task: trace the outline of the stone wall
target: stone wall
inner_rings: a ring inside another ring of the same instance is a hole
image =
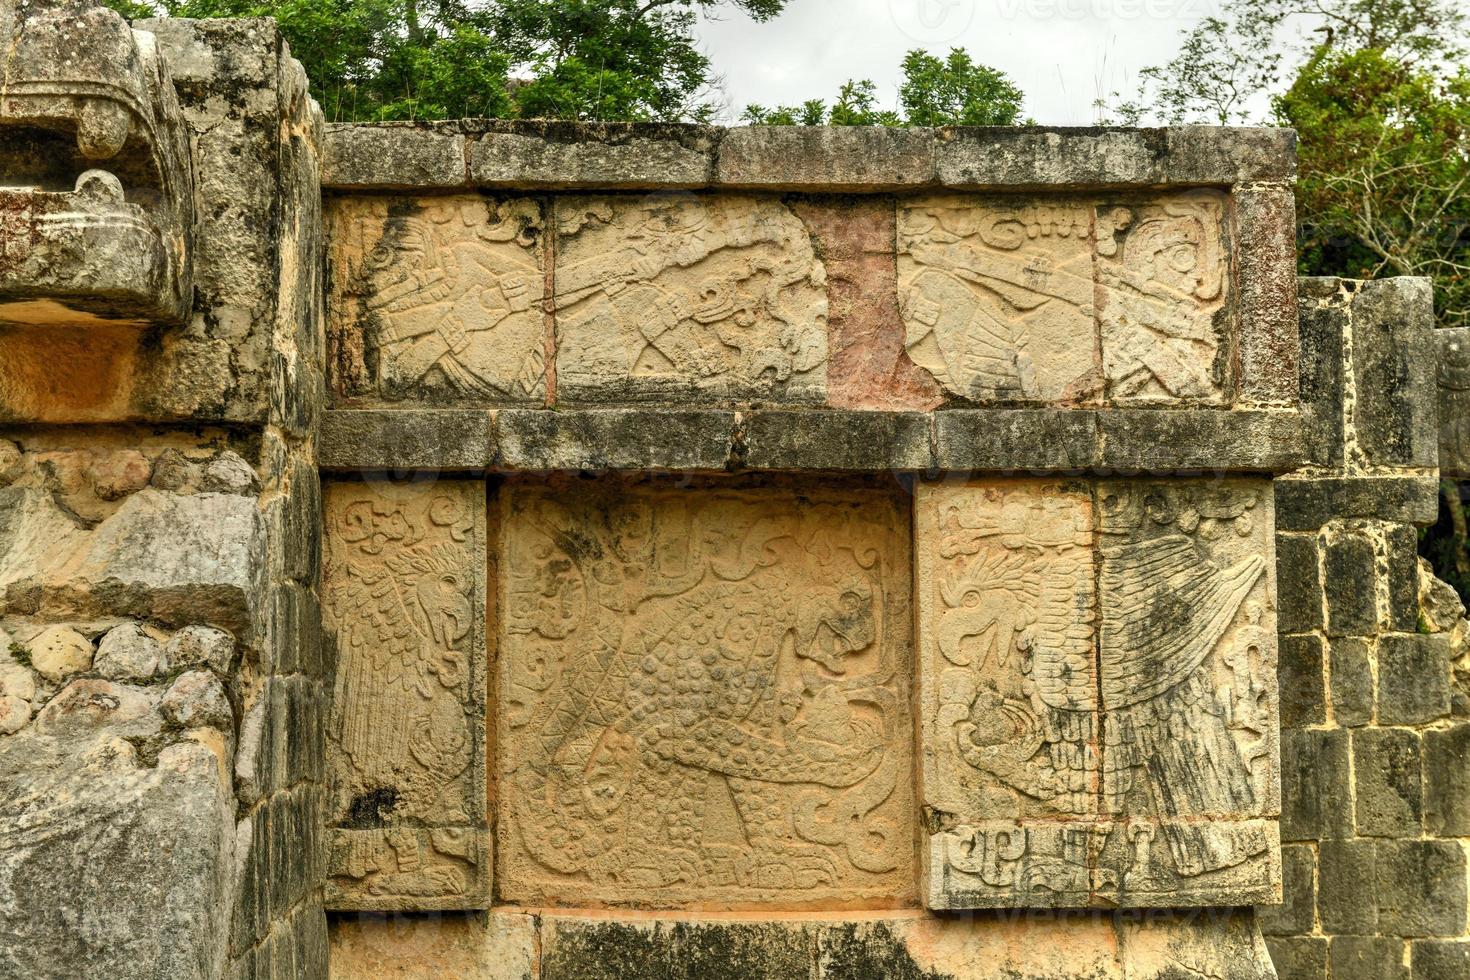
[[[1435,360],[1432,305],[1425,282],[1405,280],[1358,284],[1332,280],[1304,280],[1302,290],[1303,391],[1324,432],[1314,466],[1277,483],[1279,580],[1282,584],[1281,642],[1284,905],[1262,912],[1262,927],[1283,980],[1382,978],[1425,980],[1464,976],[1470,968],[1467,934],[1467,707],[1464,679],[1467,629],[1459,599],[1417,556],[1417,528],[1435,520],[1438,494],[1434,375],[1425,368]]]
[[[83,0],[0,1],[9,89],[0,110],[0,151],[19,185],[0,192],[0,974],[310,978],[335,977],[768,977],[1445,978],[1467,973],[1465,610],[1415,559],[1416,527],[1434,518],[1438,465],[1460,472],[1461,335],[1434,332],[1426,284],[1295,279],[1291,133],[1273,130],[898,130],[465,123],[326,127],[270,21],[123,21]]]
[[[1280,896],[1273,477],[1306,464],[1314,434],[1299,403],[1289,135],[1262,131],[782,131],[441,124],[329,128],[327,139],[328,398],[319,458],[330,472],[325,550],[339,685],[327,734],[333,966],[340,975],[629,976],[1066,976],[1272,975],[1249,904]]]
[[[134,25],[86,3],[62,1],[1,6],[12,92],[0,114],[0,148],[31,168],[9,195],[3,254],[25,260],[0,266],[0,414],[0,715],[0,975],[20,977],[325,977],[327,924],[321,910],[322,655],[319,603],[320,493],[312,438],[322,397],[320,116],[272,21],[163,21]],[[68,188],[85,167],[75,195],[93,194],[95,205],[50,208],[51,181]],[[123,255],[145,264],[122,290],[108,278]],[[137,251],[139,241],[162,243],[163,252]]]

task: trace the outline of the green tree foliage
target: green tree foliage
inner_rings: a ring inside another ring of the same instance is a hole
[[[161,15],[187,17],[274,16],[297,57],[306,67],[314,92],[331,120],[485,117],[555,118],[611,120],[699,120],[713,114],[708,94],[713,80],[711,66],[693,34],[698,12],[731,6],[759,21],[777,16],[788,0],[103,0],[129,17]]]
[[[1020,122],[1023,93],[1003,72],[974,62],[964,49],[954,48],[944,60],[917,50],[908,52],[903,63],[904,81],[900,88],[899,97],[908,124],[918,126],[1006,126]]]
[[[1020,122],[1024,94],[1002,71],[975,62],[964,49],[955,48],[943,59],[916,49],[908,52],[902,64],[904,78],[898,94],[902,113],[877,108],[876,86],[871,80],[847,81],[829,108],[825,100],[813,99],[796,106],[747,106],[741,119],[753,125],[833,125],[880,126],[1014,125]]]
[[[1299,136],[1299,175],[1296,187],[1300,269],[1307,274],[1371,278],[1383,275],[1432,276],[1438,316],[1444,326],[1470,325],[1470,75],[1463,65],[1469,7],[1461,0],[1227,0],[1221,15],[1184,34],[1180,55],[1168,64],[1144,71],[1141,98],[1116,110],[1125,123],[1150,114],[1170,121],[1247,122],[1267,104],[1275,122],[1296,128]],[[1439,574],[1470,599],[1470,544],[1464,488],[1445,483],[1440,521],[1426,533],[1420,548]],[[1303,41],[1289,43],[1292,28]]]
[[[1144,70],[1141,98],[1116,108],[1123,121],[1136,122],[1146,114],[1170,122],[1238,123],[1256,121],[1263,114],[1298,131],[1300,160],[1297,192],[1301,272],[1367,278],[1383,275],[1433,276],[1439,315],[1445,326],[1470,324],[1470,78],[1459,64],[1466,52],[1459,43],[1470,16],[1460,0],[1228,0],[1220,18],[1209,18],[1183,36],[1180,54],[1168,64]],[[1291,45],[1286,27],[1293,24],[1312,38],[1310,45]]]
[[[1324,49],[1305,66],[1289,90],[1275,101],[1279,121],[1298,130],[1300,145],[1300,176],[1297,188],[1301,266],[1306,272],[1368,278],[1389,275],[1429,276],[1435,280],[1436,305],[1442,323],[1449,326],[1470,325],[1470,74],[1463,69],[1444,77],[1370,48],[1345,52]]]

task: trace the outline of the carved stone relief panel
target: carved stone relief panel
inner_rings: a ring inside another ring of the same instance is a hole
[[[1437,344],[1437,385],[1440,429],[1439,442],[1439,467],[1445,476],[1470,476],[1470,328],[1442,328],[1434,330],[1434,338]]]
[[[491,875],[487,813],[485,702],[486,493],[482,482],[440,480],[402,483],[335,483],[327,487],[324,568],[325,613],[337,643],[335,690],[327,726],[330,797],[328,811],[330,863],[326,902],[328,908],[390,910],[487,908]]]
[[[1098,307],[1104,373],[1109,401],[1117,403],[1221,402],[1224,398],[1228,363],[1233,353],[1227,332],[1230,259],[1224,216],[1227,198],[1218,192],[1199,191],[1172,195],[1151,202],[1100,206],[1097,211]]]
[[[334,391],[343,402],[430,401],[437,403],[540,403],[545,395],[547,340],[540,204],[530,198],[495,199],[479,196],[440,198],[347,198],[330,206],[330,294],[329,323]]]
[[[1272,494],[1266,479],[1151,481],[1010,480],[920,485],[916,517],[924,802],[931,820],[925,849],[926,903],[932,908],[1110,905],[1156,907],[1267,902],[1279,892],[1279,808]]]
[[[192,307],[195,227],[195,161],[174,86],[153,34],[132,29],[120,15],[86,0],[12,0],[0,5],[0,46],[4,51],[4,94],[0,109],[0,324],[79,327],[183,323]]]
[[[908,517],[902,501],[883,491],[832,489],[813,494],[782,486],[666,488],[612,481],[566,489],[512,483],[501,496],[503,629],[498,677],[498,892],[501,899],[519,903],[579,906],[617,904],[715,908],[892,907],[913,901],[915,818],[913,807]]]
[[[650,195],[639,197],[569,197],[558,200],[555,287],[558,393],[566,399],[593,401],[644,400],[671,398],[749,398],[805,402],[821,401],[825,391],[828,348],[826,275],[805,226],[786,204],[775,198],[739,196]]]
[[[1080,197],[1038,199],[945,195],[900,202],[897,236],[900,302],[910,357],[950,393],[977,403],[1222,403],[1230,396],[1229,294],[1230,270],[1224,194],[1202,191],[1118,204]]]

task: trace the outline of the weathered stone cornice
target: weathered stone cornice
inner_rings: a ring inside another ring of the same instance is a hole
[[[324,413],[317,449],[322,468],[337,471],[425,470],[466,471],[628,470],[932,471],[1003,473],[1099,472],[1103,473],[1232,472],[1285,473],[1309,459],[1300,413],[1294,410],[1128,409],[953,409],[931,413],[785,409],[764,410],[607,408],[603,409],[444,409],[334,410]]]
[[[336,124],[327,127],[323,186],[346,190],[444,190],[473,188],[531,190],[690,190],[707,189],[875,193],[929,189],[1018,191],[1065,186],[1090,189],[1179,186],[1220,186],[1291,182],[1296,172],[1295,131],[1270,128],[1175,127],[1148,129],[1085,127],[964,127],[960,128],[780,127],[721,128],[696,125],[486,121],[471,120],[439,123]]]

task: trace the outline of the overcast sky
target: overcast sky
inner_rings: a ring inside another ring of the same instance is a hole
[[[733,122],[747,103],[796,104],[813,96],[831,100],[841,83],[850,77],[871,79],[878,85],[883,107],[895,107],[900,62],[906,51],[916,47],[941,54],[954,46],[965,47],[976,60],[1004,71],[1027,93],[1026,112],[1042,125],[1085,125],[1095,122],[1094,100],[1116,91],[1133,96],[1139,68],[1168,61],[1176,54],[1179,33],[1218,11],[1217,0],[792,0],[777,19],[760,25],[729,8],[704,21],[699,32],[717,72],[725,78],[726,122]]]

